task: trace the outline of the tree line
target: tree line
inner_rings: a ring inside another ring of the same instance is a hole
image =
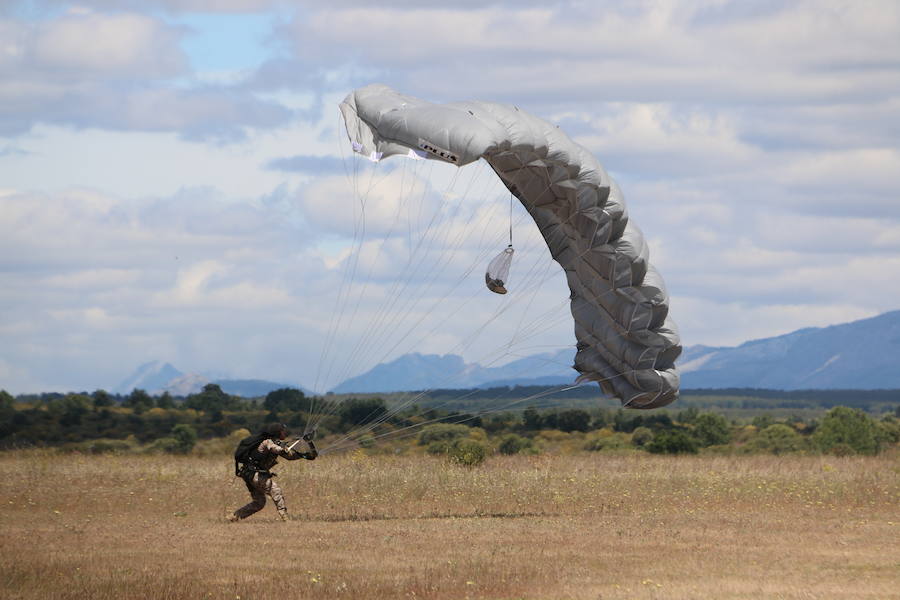
[[[431,454],[461,452],[467,456],[497,452],[506,454],[539,452],[553,444],[553,432],[568,434],[566,444],[580,444],[585,451],[644,451],[656,453],[696,453],[705,450],[784,453],[789,452],[828,452],[836,454],[874,454],[900,442],[900,407],[877,418],[850,406],[834,406],[820,419],[775,419],[764,414],[742,422],[727,420],[723,415],[689,406],[678,411],[636,411],[606,408],[527,408],[523,411],[480,414],[414,407],[394,414],[381,398],[349,398],[336,403],[328,398],[313,398],[296,389],[284,388],[253,399],[227,394],[216,384],[207,384],[200,392],[181,398],[165,393],[154,396],[139,388],[124,396],[98,390],[92,393],[54,393],[13,396],[0,389],[0,448],[41,446],[83,448],[99,451],[140,447],[148,451],[189,452],[199,440],[223,438],[238,430],[256,430],[266,422],[283,421],[296,431],[304,429],[313,410],[329,409],[320,422],[319,435],[350,434],[368,423],[379,421],[379,428],[357,440],[362,447],[373,447],[379,437],[390,440],[393,432],[416,431],[413,441]]]

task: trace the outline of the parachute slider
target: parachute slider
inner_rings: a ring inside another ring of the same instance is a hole
[[[493,292],[502,295],[507,293],[505,286],[507,280],[514,250],[511,244],[490,262],[485,275],[485,282],[488,289]]]
[[[383,156],[383,152],[379,152],[373,151],[368,155],[364,155],[364,148],[362,144],[353,140],[352,145],[353,151],[359,154],[364,156],[372,162],[379,162]]]

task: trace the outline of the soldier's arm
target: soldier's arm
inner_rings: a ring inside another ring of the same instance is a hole
[[[292,450],[288,450],[287,447],[269,439],[265,439],[260,446],[260,451],[269,453],[283,457],[289,460],[293,460],[292,455],[296,453]]]

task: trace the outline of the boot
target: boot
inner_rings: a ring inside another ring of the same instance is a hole
[[[290,520],[289,515],[285,512],[283,513],[279,513],[281,521],[286,522]]]

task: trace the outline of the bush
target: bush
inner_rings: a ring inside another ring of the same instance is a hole
[[[729,424],[723,416],[715,413],[700,413],[694,420],[694,436],[702,447],[727,444],[730,441],[731,435]]]
[[[607,429],[599,431],[599,434],[588,439],[584,445],[584,449],[590,451],[596,451],[619,450],[631,447],[628,434],[620,432],[614,432]]]
[[[527,451],[533,451],[534,447],[532,440],[515,434],[507,434],[501,438],[498,446],[498,450],[501,454],[508,455],[512,455]]]
[[[195,445],[193,452],[201,456],[217,456],[230,457],[241,440],[250,435],[250,430],[243,428],[232,431],[228,436],[200,441]]]
[[[854,409],[842,406],[838,406],[830,410],[823,419],[821,424],[812,437],[812,441],[821,451],[833,453],[837,451],[845,454],[849,448],[853,453],[866,454],[876,454],[880,449],[880,442],[874,420],[858,409]]]
[[[481,464],[485,459],[487,455],[487,447],[483,444],[475,440],[467,439],[458,439],[448,451],[448,456],[451,461],[457,464],[464,466],[473,467]]]
[[[196,430],[191,425],[185,424],[178,424],[173,427],[171,431],[172,438],[176,440],[177,444],[176,452],[184,454],[189,453],[193,448],[197,441],[198,437]]]
[[[379,398],[374,398],[360,399],[352,398],[341,402],[338,413],[341,423],[352,426],[357,426],[376,421],[383,418],[387,412],[387,408],[384,401]]]
[[[470,432],[470,428],[464,425],[456,424],[443,424],[439,423],[425,426],[420,433],[417,440],[419,445],[429,446],[435,442],[444,442],[451,441],[468,436]]]
[[[886,444],[895,444],[900,442],[900,420],[899,420],[889,414],[877,423],[877,430],[876,432],[877,438]]]
[[[430,443],[426,446],[426,452],[433,455],[448,454],[453,445],[455,440],[438,440]]]
[[[654,435],[651,429],[642,426],[637,428],[633,432],[631,441],[633,445],[641,447],[646,445],[654,439]]]
[[[451,462],[465,466],[476,466],[482,463],[485,459],[487,455],[488,449],[487,445],[476,440],[465,438],[460,438],[453,440],[439,440],[431,443],[426,447],[426,452],[433,455],[445,455]]]
[[[805,444],[804,438],[797,433],[792,427],[784,424],[772,424],[765,428],[750,442],[749,447],[754,450],[761,451],[770,452],[777,455],[785,453],[798,451],[804,448]]]
[[[651,442],[647,444],[646,449],[652,453],[667,454],[698,453],[698,442],[692,437],[682,430],[674,430],[672,431],[664,431],[657,434]]]
[[[575,431],[586,432],[590,429],[591,420],[591,416],[587,411],[580,409],[570,409],[560,411],[557,416],[557,428],[565,432],[571,432]]]

